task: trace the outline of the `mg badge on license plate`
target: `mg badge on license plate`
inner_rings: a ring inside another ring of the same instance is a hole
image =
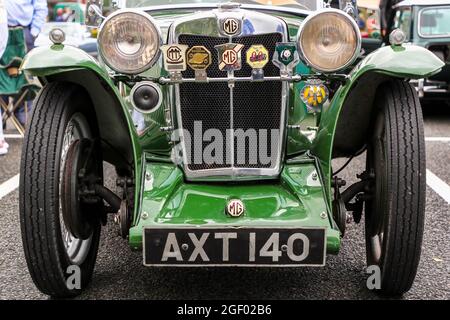
[[[191,69],[195,70],[195,79],[199,81],[207,81],[207,75],[206,70],[211,64],[212,60],[211,53],[206,47],[202,46],[194,46],[188,50],[187,55],[187,63]]]
[[[227,19],[222,19],[220,22],[220,29],[224,35],[229,36],[233,36],[238,35],[241,33],[242,25],[241,27],[242,23],[241,20],[234,18],[225,18]]]
[[[252,71],[252,76],[253,80],[263,80],[264,76],[263,68],[265,67],[269,60],[269,53],[267,49],[262,45],[253,45],[246,51],[246,60],[247,64],[251,66],[253,70]]]
[[[231,216],[232,217],[240,217],[244,213],[245,209],[244,205],[242,201],[237,199],[233,199],[228,202],[226,209],[227,214]]]
[[[215,47],[218,52],[219,64],[219,69],[222,71],[228,71],[226,72],[236,71],[241,69],[242,63],[241,52],[244,46],[244,45],[240,44],[230,43],[225,44],[216,46]]]
[[[282,75],[288,75],[292,74],[292,71],[297,64],[300,60],[298,52],[296,43],[289,42],[287,43],[277,43],[276,46],[274,55],[273,59],[273,63],[280,69]]]
[[[177,77],[177,76],[181,77],[180,72],[187,70],[186,56],[186,52],[189,46],[177,44],[173,44],[171,45],[163,45],[161,48],[164,58],[164,66],[165,70],[171,74],[171,77]]]

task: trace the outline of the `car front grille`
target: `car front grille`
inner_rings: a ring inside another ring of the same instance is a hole
[[[282,90],[283,86],[281,82],[268,81],[266,82],[238,82],[233,89],[233,101],[230,101],[231,91],[227,83],[183,83],[179,85],[179,95],[181,117],[183,129],[188,131],[192,138],[191,145],[196,145],[195,139],[201,138],[201,135],[194,135],[194,122],[201,121],[202,125],[202,134],[209,129],[218,129],[225,138],[227,129],[241,129],[245,132],[249,129],[267,129],[267,154],[272,159],[279,159],[279,145],[282,140],[281,134],[275,142],[276,146],[271,145],[270,130],[279,129],[284,125],[282,117]],[[227,168],[272,168],[276,165],[276,161],[262,164],[258,156],[256,163],[250,163],[250,149],[258,146],[247,143],[245,150],[238,150],[235,143],[233,159],[227,161],[227,142],[224,138],[223,145],[223,159],[217,163],[209,164],[202,162],[195,161],[195,152],[191,151],[188,165],[189,170],[194,171]],[[265,76],[279,76],[280,71],[271,61],[273,56],[276,43],[282,41],[283,37],[281,33],[270,33],[233,38],[232,42],[243,44],[242,57],[242,69],[235,72],[235,77],[250,77],[252,72],[251,67],[245,63],[245,54],[252,44],[263,44],[270,53],[270,60],[264,69]],[[219,70],[217,52],[214,46],[229,42],[228,38],[180,34],[177,42],[190,46],[203,45],[212,53],[212,64],[207,70],[209,78],[227,78],[227,73]],[[194,70],[189,69],[182,73],[184,78],[195,78]],[[237,161],[238,152],[245,152],[245,161]],[[203,150],[210,142],[202,142]],[[274,155],[271,150],[277,150]]]

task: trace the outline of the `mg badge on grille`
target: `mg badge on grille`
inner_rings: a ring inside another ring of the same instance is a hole
[[[221,20],[221,30],[225,35],[229,36],[233,36],[237,35],[241,33],[241,21],[235,18],[228,18]]]
[[[219,45],[215,47],[218,52],[219,64],[219,69],[222,71],[233,71],[240,70],[242,65],[242,61],[241,52],[244,46],[244,45],[240,44],[230,43]]]
[[[239,217],[244,213],[245,209],[242,201],[237,199],[233,199],[228,202],[226,210],[228,215],[229,215],[232,217]]]
[[[188,50],[187,55],[187,63],[191,69],[195,70],[195,79],[199,81],[203,81],[207,80],[207,76],[206,69],[211,65],[212,61],[211,53],[206,47],[202,46],[194,46]]]
[[[262,45],[253,45],[246,51],[246,61],[249,66],[252,67],[252,76],[253,80],[260,80],[264,79],[264,74],[263,69],[269,61],[269,53],[267,49]]]
[[[177,44],[173,44],[171,45],[165,45],[161,47],[163,53],[164,59],[164,66],[165,70],[172,74],[175,73],[179,73],[186,70],[187,66],[186,59],[186,52],[189,46]]]

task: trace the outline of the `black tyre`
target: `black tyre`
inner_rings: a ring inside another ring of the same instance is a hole
[[[408,291],[411,287],[415,277],[420,257],[425,211],[426,168],[425,161],[425,146],[421,108],[414,88],[408,83],[399,80],[395,80],[384,84],[378,89],[376,102],[376,115],[374,123],[373,136],[367,152],[367,169],[375,174],[372,200],[366,203],[365,212],[367,265],[379,265],[381,273],[381,288],[379,292],[386,295],[400,295]]]
[[[95,116],[89,108],[89,97],[78,87],[68,83],[52,83],[45,86],[36,99],[32,116],[23,146],[20,174],[20,219],[23,243],[27,265],[34,283],[41,292],[54,297],[72,297],[81,293],[91,280],[97,255],[100,232],[100,224],[98,219],[91,219],[89,233],[84,239],[76,238],[66,227],[63,210],[69,210],[61,202],[61,182],[66,168],[70,168],[68,154],[74,154],[74,148],[81,140],[90,141],[97,135]],[[65,284],[74,271],[68,268],[72,264],[79,267],[81,279],[81,288],[70,288]],[[103,174],[98,171],[99,180]],[[100,172],[101,163],[96,169]]]

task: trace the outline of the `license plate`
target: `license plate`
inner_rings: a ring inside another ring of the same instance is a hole
[[[145,266],[321,266],[325,265],[326,233],[324,228],[209,228],[145,228],[144,232],[143,251]]]

